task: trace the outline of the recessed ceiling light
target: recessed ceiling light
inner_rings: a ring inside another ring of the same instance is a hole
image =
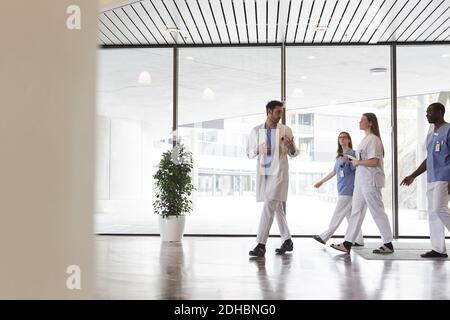
[[[387,72],[387,68],[379,67],[375,67],[377,68],[373,68],[369,69],[370,73],[374,75],[382,75],[386,73]]]
[[[148,71],[144,71],[140,73],[138,79],[138,83],[141,84],[148,85],[152,83],[152,79],[150,73]]]
[[[308,77],[304,75],[299,78],[302,80],[306,80],[307,78]]]
[[[312,55],[308,56],[307,58],[311,60],[316,59],[316,56]]]
[[[440,56],[443,58],[445,58],[450,57],[450,53],[445,53]]]
[[[317,26],[315,30],[319,32],[324,32],[328,30],[328,26]]]
[[[185,59],[188,60],[193,60],[195,59],[191,56],[186,56]]]
[[[215,94],[213,90],[209,88],[205,88],[202,94],[202,99],[207,100],[214,100],[215,98]]]
[[[179,28],[175,27],[170,27],[165,30],[171,33],[180,33],[181,30]]]
[[[300,88],[295,88],[292,93],[292,97],[295,98],[300,98],[304,97],[304,93],[302,89]]]

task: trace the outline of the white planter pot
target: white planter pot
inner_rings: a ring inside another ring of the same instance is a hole
[[[171,216],[164,218],[160,216],[159,219],[159,224],[161,240],[164,242],[180,242],[182,238],[184,233],[185,221],[185,216]]]

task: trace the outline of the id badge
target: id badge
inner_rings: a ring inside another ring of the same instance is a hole
[[[339,174],[342,179],[344,176],[344,172],[341,168],[341,170],[339,170]]]
[[[435,152],[440,152],[440,144],[438,140],[435,145]]]

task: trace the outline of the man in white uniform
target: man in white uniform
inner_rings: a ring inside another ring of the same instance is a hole
[[[249,158],[257,158],[256,191],[256,197],[258,202],[264,202],[264,204],[259,225],[257,239],[257,247],[249,252],[250,256],[263,257],[266,251],[265,246],[274,217],[276,215],[281,238],[283,242],[280,248],[275,250],[279,254],[283,254],[287,251],[293,251],[293,243],[291,239],[291,235],[287,224],[285,210],[285,203],[287,198],[289,179],[287,154],[291,157],[297,156],[299,152],[295,145],[292,130],[288,127],[279,123],[283,113],[283,103],[279,101],[270,101],[266,106],[266,111],[267,117],[266,122],[252,129],[249,138],[246,151]]]
[[[448,208],[450,188],[450,124],[444,121],[445,106],[440,103],[433,103],[427,108],[426,115],[427,119],[430,124],[434,124],[434,130],[427,135],[427,157],[417,169],[410,175],[404,178],[400,185],[409,186],[415,179],[415,178],[427,170],[427,185],[428,217],[432,250],[420,255],[424,258],[447,258],[445,239],[445,228],[450,231],[450,213]]]

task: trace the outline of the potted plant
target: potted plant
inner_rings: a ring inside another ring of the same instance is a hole
[[[192,201],[190,197],[194,188],[192,181],[191,174],[193,167],[192,153],[187,151],[183,144],[178,144],[171,150],[164,152],[157,171],[153,177],[155,179],[156,199],[153,204],[155,213],[159,215],[159,219],[160,233],[162,241],[181,241],[184,232],[185,220],[185,214],[192,211]]]

